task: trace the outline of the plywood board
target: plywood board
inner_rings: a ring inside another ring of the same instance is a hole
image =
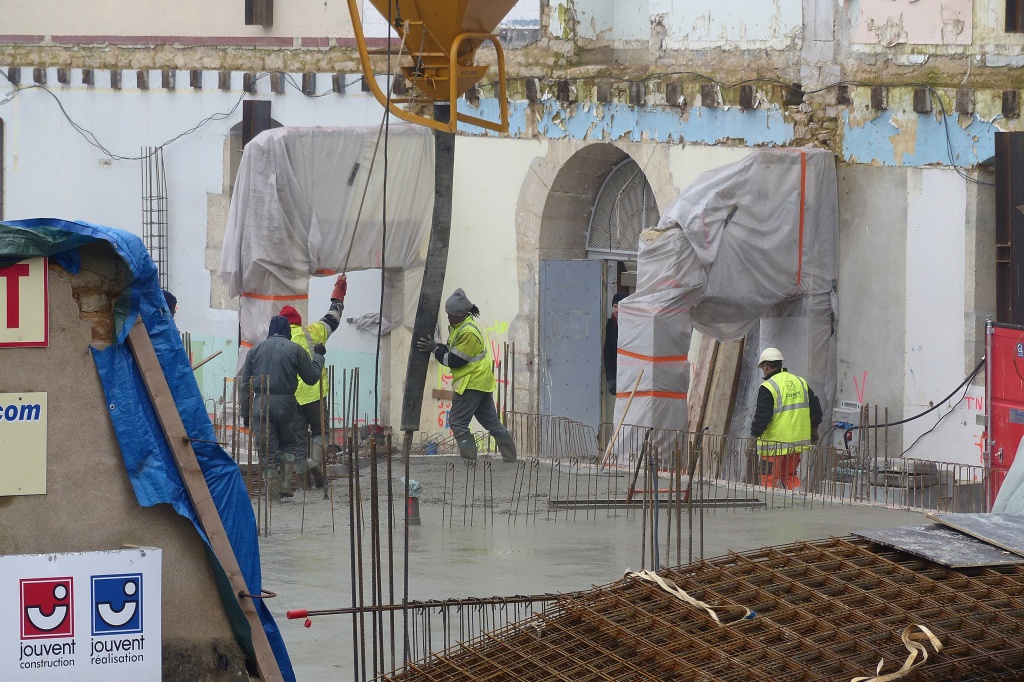
[[[941,524],[936,523],[923,525],[861,531],[856,531],[852,534],[882,545],[900,550],[950,568],[962,568],[1024,564],[1024,557],[1015,554],[994,546]]]
[[[687,398],[687,429],[692,432],[698,432],[702,428],[712,375],[716,360],[719,342],[712,337],[704,336],[701,340],[698,362],[694,366],[694,376]]]
[[[240,607],[251,629],[251,636],[260,678],[267,682],[282,682],[283,677],[265,630],[251,598],[242,596],[248,593],[248,587],[195,453],[192,447],[172,394],[145,326],[140,317],[131,330],[128,338],[130,350],[135,360],[187,492],[216,557],[222,566]]]
[[[738,379],[744,341],[741,339],[720,344],[717,355],[706,406],[703,423],[703,427],[707,429],[707,433],[715,435],[727,434],[735,397],[735,390]],[[715,459],[712,465],[716,476],[720,473],[722,451],[718,449],[715,453]]]
[[[971,514],[959,513],[937,514],[930,513],[925,516],[932,520],[1005,550],[1024,556],[1024,517],[998,514]]]

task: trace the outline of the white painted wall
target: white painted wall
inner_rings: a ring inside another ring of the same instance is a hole
[[[923,412],[950,393],[966,376],[965,363],[972,368],[978,359],[964,358],[966,263],[966,181],[954,171],[939,169],[908,170],[907,247],[906,268],[904,418]],[[903,448],[908,448],[925,431],[936,427],[908,452],[906,456],[980,465],[980,450],[976,444],[982,429],[974,419],[983,390],[975,387],[969,394],[971,399],[960,404],[954,413],[936,424],[938,418],[950,411],[964,393],[960,392],[937,410],[904,426]],[[879,302],[879,313],[887,307],[885,302]]]
[[[776,0],[772,2],[751,2],[747,0],[650,0],[651,20],[660,22],[665,29],[665,38],[661,45],[662,49],[702,49],[712,47],[743,49],[763,47],[780,49],[793,44],[802,27],[802,0]]]
[[[100,35],[120,36],[289,37],[332,37],[351,38],[353,34],[347,2],[343,0],[328,2],[321,0],[274,0],[274,19],[272,27],[246,26],[244,22],[244,0],[223,0],[216,2],[197,0],[169,3],[156,0],[134,0],[130,2],[103,0],[87,3],[69,3],[62,0],[33,0],[28,2],[15,2],[14,7],[5,7],[3,32],[9,35],[79,36]],[[386,35],[387,23],[369,0],[357,0],[366,36],[381,37]],[[507,18],[521,26],[539,23],[539,0],[520,0]]]
[[[26,89],[0,109],[0,117],[5,121],[6,219],[53,217],[93,222],[123,229],[141,235],[141,161],[112,160],[73,129],[49,94],[40,89]],[[170,287],[179,300],[178,326],[194,333],[235,338],[238,319],[233,311],[210,309],[210,278],[205,266],[207,195],[224,193],[224,149],[231,127],[242,120],[241,105],[233,112],[166,146],[164,154],[168,182]],[[142,147],[159,145],[184,132],[211,115],[229,112],[241,100],[241,73],[233,73],[232,91],[216,90],[217,73],[204,73],[205,90],[195,92],[186,87],[170,92],[158,88],[140,92],[126,71],[124,91],[114,92],[105,87],[106,72],[98,72],[99,86],[91,89],[80,86],[51,88],[71,118],[115,155],[138,156]],[[358,84],[347,95],[310,99],[289,87],[284,95],[272,95],[266,78],[258,82],[255,98],[272,100],[272,118],[286,125],[378,125],[382,109],[369,95],[359,92]],[[80,72],[74,71],[70,82],[81,82]],[[178,82],[188,82],[187,73],[179,73]],[[49,73],[50,82],[56,81],[55,73]]]

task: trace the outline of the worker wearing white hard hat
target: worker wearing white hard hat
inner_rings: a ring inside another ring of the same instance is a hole
[[[759,389],[756,408],[751,427],[751,435],[756,441],[747,452],[758,456],[761,483],[766,487],[783,487],[791,490],[801,486],[797,472],[802,452],[812,448],[817,439],[817,429],[823,417],[819,401],[803,378],[789,372],[783,366],[784,357],[777,348],[769,347],[762,352],[758,361],[764,380]]]

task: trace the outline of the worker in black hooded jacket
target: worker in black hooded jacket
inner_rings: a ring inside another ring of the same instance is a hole
[[[310,385],[316,384],[320,379],[324,364],[325,347],[321,344],[314,344],[312,358],[304,348],[292,342],[289,320],[282,316],[274,316],[270,323],[268,336],[250,349],[244,362],[239,393],[241,402],[240,413],[245,427],[249,426],[251,416],[255,417],[257,447],[270,498],[292,495],[291,480],[296,457],[305,453],[306,445],[305,433],[299,434],[299,408],[295,395],[299,379]],[[250,403],[254,412],[250,416]],[[281,477],[285,487],[281,489]]]

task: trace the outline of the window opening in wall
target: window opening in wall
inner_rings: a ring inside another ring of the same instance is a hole
[[[227,184],[229,197],[233,195],[236,178],[242,154],[244,150],[243,143],[243,122],[240,121],[231,128],[229,135],[228,154],[228,173]],[[269,121],[269,129],[279,128],[283,125],[272,118]]]
[[[167,230],[168,226],[166,173],[163,158],[162,147],[147,147],[142,149],[142,223],[144,244],[157,267],[160,286],[164,289],[169,287],[168,268]]]
[[[638,250],[640,232],[657,224],[660,217],[653,191],[642,170],[633,159],[626,159],[618,164],[610,171],[598,193],[591,216],[587,237],[587,250],[589,256],[634,256]]]
[[[1024,0],[1006,0],[1005,31],[1009,33],[1024,33]]]

